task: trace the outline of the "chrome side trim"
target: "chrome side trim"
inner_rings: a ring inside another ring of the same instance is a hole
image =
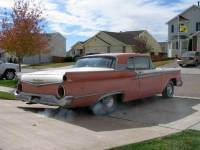
[[[60,84],[64,82],[52,82],[40,84],[31,82],[25,81],[22,80],[23,83],[32,84],[30,85],[39,86],[43,86],[47,85]]]
[[[103,95],[111,93],[116,93],[114,94],[118,93],[119,95],[119,92],[123,93],[120,91],[114,91],[112,92],[107,93],[109,92],[100,92],[93,94],[82,95],[80,96],[74,97],[74,99],[78,99],[88,97],[100,95]]]
[[[114,91],[116,92],[112,92],[105,94],[99,98],[97,102],[104,98],[109,96],[113,96],[119,94],[123,94],[123,92],[121,91]]]
[[[137,75],[138,78],[142,78],[147,77],[157,76],[165,74],[172,73],[176,71],[180,71],[178,70],[154,70],[150,71],[152,70],[148,70],[146,71],[136,71]]]

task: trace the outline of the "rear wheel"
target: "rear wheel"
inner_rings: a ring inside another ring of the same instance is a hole
[[[115,96],[110,96],[106,97],[101,100],[92,106],[91,107],[92,112],[96,115],[104,115],[109,114],[115,111],[115,110],[117,106],[117,104]]]
[[[174,94],[174,85],[172,81],[169,81],[162,93],[162,96],[165,98],[172,98]]]

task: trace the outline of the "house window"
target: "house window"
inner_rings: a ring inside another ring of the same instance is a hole
[[[172,23],[171,28],[171,33],[174,33],[174,25]]]
[[[200,31],[200,22],[196,22],[196,31]]]

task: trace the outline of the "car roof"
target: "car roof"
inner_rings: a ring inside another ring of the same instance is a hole
[[[86,56],[84,57],[96,57],[100,56],[111,57],[115,57],[117,59],[117,63],[120,64],[127,64],[127,62],[128,58],[136,56],[149,56],[149,54],[134,53],[107,53],[103,54],[97,54]]]

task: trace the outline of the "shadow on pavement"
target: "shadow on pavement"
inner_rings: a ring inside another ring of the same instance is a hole
[[[179,120],[188,116],[197,111],[192,108],[194,106],[200,104],[200,100],[186,99],[180,98],[164,99],[161,97],[158,96],[136,101],[129,102],[120,104],[118,107],[117,111],[110,115],[106,116],[94,116],[89,110],[84,108],[78,109],[67,109],[49,108],[45,108],[29,107],[18,107],[18,108],[31,112],[36,113],[43,116],[53,118],[57,120],[64,121],[68,123],[86,128],[90,130],[97,131],[108,131],[125,129],[134,128],[149,127],[161,124],[165,124]]]

